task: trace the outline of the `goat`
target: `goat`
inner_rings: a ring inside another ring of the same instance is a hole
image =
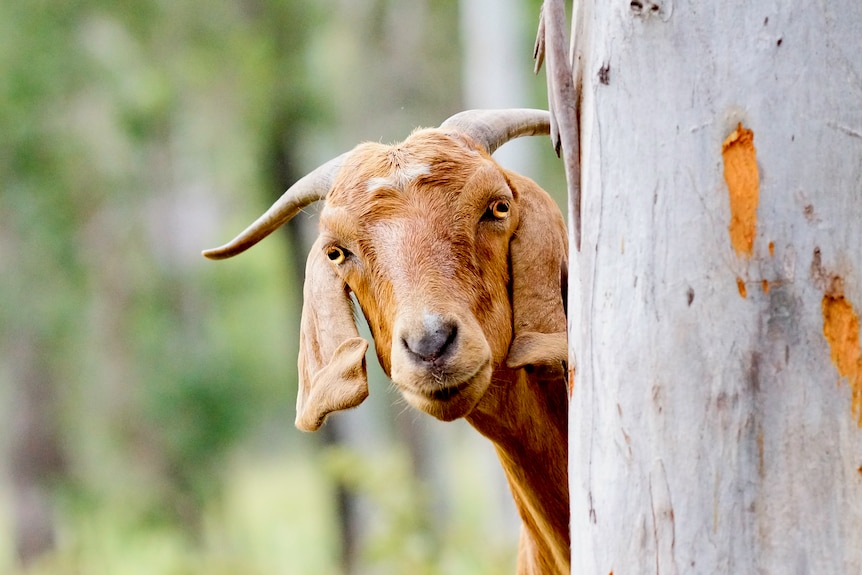
[[[446,422],[462,417],[494,444],[523,524],[518,553],[518,574],[569,574],[569,503],[567,469],[566,315],[567,237],[561,213],[549,195],[530,179],[502,168],[490,157],[497,147],[516,137],[550,133],[548,112],[533,110],[473,110],[452,116],[437,129],[418,129],[398,145],[365,143],[323,165],[299,181],[248,228],[227,245],[203,253],[212,260],[230,257],[246,250],[316,200],[326,200],[319,221],[320,232],[307,260],[298,365],[300,375],[296,427],[309,432],[319,428],[329,413],[358,406],[368,395],[365,358],[368,342],[360,338],[352,316],[351,291],[369,324],[380,364],[410,405]]]

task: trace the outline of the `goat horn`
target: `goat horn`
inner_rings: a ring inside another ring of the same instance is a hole
[[[469,110],[453,115],[441,124],[440,129],[448,129],[453,128],[460,132],[465,134],[484,146],[489,154],[493,154],[495,150],[512,139],[524,136],[547,135],[550,131],[550,116],[547,111],[530,109],[504,109],[500,110]]]
[[[314,202],[325,198],[331,188],[335,178],[346,158],[349,152],[330,160],[296,182],[261,216],[230,242],[220,247],[202,251],[203,256],[215,260],[230,258],[248,249],[294,217],[302,208]]]

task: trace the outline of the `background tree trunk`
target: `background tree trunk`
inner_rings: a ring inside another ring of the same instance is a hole
[[[520,25],[523,20],[530,17],[523,2],[512,0],[459,0],[459,7],[462,47],[463,109],[529,107],[529,87],[531,79],[529,71],[530,54],[527,49],[530,39],[522,37],[526,27]],[[518,540],[521,523],[499,461],[490,444],[473,429],[459,423],[460,437],[452,436],[452,441],[467,442],[475,445],[475,465],[482,465],[488,491],[494,491],[494,498],[499,504],[489,522],[492,538],[502,542],[513,542]],[[536,174],[540,150],[547,147],[547,141],[539,138],[521,138],[510,142],[494,153],[495,160],[507,168],[531,176]],[[452,429],[434,430],[440,432],[452,433]]]
[[[576,82],[579,86],[583,244],[579,253],[572,251],[569,301],[570,345],[576,371],[570,411],[570,464],[573,573],[862,573],[862,383],[857,312],[862,302],[862,61],[858,57],[862,4],[854,0],[807,4],[732,2],[708,4],[666,0],[613,3],[585,1],[576,3]]]
[[[16,410],[11,414],[10,471],[14,496],[12,503],[16,555],[24,567],[29,566],[42,554],[54,549],[56,542],[56,531],[52,494],[54,483],[60,480],[66,472],[65,456],[58,424],[56,383],[44,362],[39,362],[38,351],[43,348],[32,333],[21,333],[9,356],[12,374],[16,384],[13,399]]]

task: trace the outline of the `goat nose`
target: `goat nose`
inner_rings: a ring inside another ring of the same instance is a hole
[[[426,362],[432,362],[443,356],[455,341],[457,334],[457,325],[453,322],[445,320],[439,316],[425,316],[422,328],[412,333],[409,329],[401,338],[403,344],[410,354]]]

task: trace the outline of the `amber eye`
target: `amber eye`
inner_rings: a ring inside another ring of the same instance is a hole
[[[508,201],[498,200],[491,203],[488,209],[488,213],[494,218],[498,220],[502,220],[506,219],[509,215],[510,207]]]
[[[326,254],[329,260],[335,264],[338,265],[344,262],[346,258],[346,251],[341,248],[337,246],[333,246],[328,249]]]

